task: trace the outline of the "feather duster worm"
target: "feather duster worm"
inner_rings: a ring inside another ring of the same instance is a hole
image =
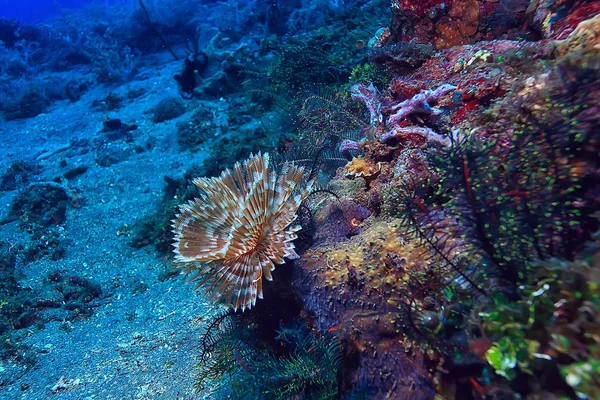
[[[197,178],[192,181],[202,192],[199,197],[182,206],[173,223],[175,261],[182,264],[187,274],[213,299],[223,302],[226,306],[244,310],[255,305],[257,297],[263,298],[262,279],[272,280],[271,272],[277,264],[285,263],[283,257],[297,258],[292,241],[297,237],[296,232],[301,229],[299,225],[290,225],[296,220],[296,213],[301,203],[308,195],[313,183],[304,179],[304,168],[286,162],[278,173],[269,168],[269,155],[258,153],[241,164],[236,163],[232,170],[227,169],[217,178]]]

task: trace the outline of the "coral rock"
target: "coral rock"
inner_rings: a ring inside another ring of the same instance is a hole
[[[600,15],[598,15],[593,18],[582,22],[569,35],[565,40],[557,40],[555,43],[557,49],[561,56],[562,56],[579,51],[600,53]]]
[[[449,11],[448,16],[442,18],[437,26],[439,37],[436,43],[436,48],[445,48],[468,43],[470,41],[470,37],[474,36],[477,31],[479,20],[479,4],[477,0],[464,0],[453,3]]]

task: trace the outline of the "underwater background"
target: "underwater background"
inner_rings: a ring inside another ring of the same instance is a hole
[[[37,0],[25,0],[17,2],[8,0],[2,0],[0,3],[0,18],[7,19],[16,19],[23,23],[29,24],[34,23],[43,23],[57,16],[62,9],[75,10],[80,8],[90,2],[85,2],[74,0],[61,0],[63,1],[47,0],[43,1]],[[111,4],[107,2],[106,5]]]
[[[600,399],[600,0],[256,0],[252,1],[134,0],[109,2],[0,1],[0,399]]]

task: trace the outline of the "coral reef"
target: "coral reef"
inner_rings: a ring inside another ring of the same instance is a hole
[[[598,375],[597,362],[598,336],[594,333],[597,323],[597,314],[600,309],[598,287],[598,267],[597,260],[599,252],[596,242],[582,256],[571,262],[553,259],[536,266],[536,272],[520,290],[518,302],[509,302],[501,298],[497,299],[492,307],[482,310],[476,323],[485,337],[497,339],[488,343],[484,357],[496,373],[514,383],[519,375],[534,375],[552,382],[545,389],[557,395],[572,396],[571,388],[579,398],[593,398],[598,396]]]
[[[410,357],[423,357],[418,351],[407,353],[407,343],[400,333],[402,322],[396,315],[402,293],[407,291],[405,281],[410,274],[419,271],[423,259],[422,252],[407,242],[397,227],[399,220],[377,221],[357,235],[345,240],[331,240],[325,243],[321,242],[307,251],[295,264],[294,282],[300,296],[304,298],[308,310],[328,310],[315,315],[318,329],[338,331],[346,344],[346,352],[351,354],[349,358],[357,357],[361,359],[360,367],[354,374],[364,379],[367,386],[376,387],[397,397],[414,386],[412,380],[424,383],[423,387],[414,389],[416,393],[427,393],[426,383],[416,370],[407,374]],[[392,364],[404,372],[398,375],[392,374],[390,362],[393,358]]]
[[[436,26],[436,32],[439,36],[436,42],[436,48],[446,48],[469,43],[471,37],[477,33],[478,29],[480,15],[479,10],[479,2],[476,0],[465,0],[451,3],[447,14],[440,19]]]
[[[437,142],[448,147],[453,137],[444,137],[435,132],[431,128],[405,125],[406,120],[411,114],[434,115],[440,114],[442,111],[431,106],[449,93],[455,90],[456,86],[448,84],[444,84],[433,90],[425,90],[415,94],[409,99],[387,106],[383,106],[376,89],[373,85],[355,84],[350,89],[351,98],[366,105],[370,115],[370,124],[375,138],[380,142],[385,144],[398,140],[403,141],[405,147],[414,142]],[[339,144],[339,151],[349,159],[351,151],[355,151],[365,147],[365,139],[358,142],[346,138]],[[364,158],[351,160],[346,167],[348,173],[355,174],[355,171],[365,171]]]
[[[432,43],[439,49],[449,48],[479,41],[506,38],[516,39],[522,37],[534,36],[538,32],[531,32],[523,29],[523,23],[530,17],[521,4],[508,4],[523,2],[516,1],[480,2],[476,0],[465,0],[449,2],[435,1],[410,1],[392,0],[392,7],[393,15],[390,27],[391,35],[395,42]]]
[[[598,142],[591,127],[598,125],[596,109],[598,73],[595,19],[590,19],[555,42],[521,43],[509,40],[474,41],[499,35],[489,19],[506,7],[517,13],[526,13],[521,3],[479,6],[478,2],[463,1],[444,6],[434,1],[420,9],[412,2],[397,2],[393,22],[416,13],[431,19],[430,32],[438,31],[436,56],[409,70],[404,70],[383,90],[366,81],[351,86],[349,97],[366,106],[362,136],[351,130],[340,131],[334,142],[349,164],[329,181],[327,187],[373,212],[369,218],[354,218],[355,209],[338,216],[327,205],[314,212],[318,236],[295,263],[294,284],[320,331],[337,331],[345,349],[346,373],[378,390],[377,398],[435,398],[494,398],[498,396],[593,397],[597,395],[596,340],[593,325],[597,311],[594,270],[597,256],[582,246],[599,224],[590,215],[598,209]],[[378,58],[405,36],[392,29],[392,42],[377,48]],[[356,225],[356,234],[339,235],[344,217],[348,225]],[[427,34],[420,39],[434,41]],[[578,90],[576,82],[586,82]]]
[[[364,104],[370,112],[370,124],[377,130],[383,122],[381,111],[381,104],[378,98],[377,90],[372,83],[368,85],[360,84],[353,85],[350,89],[351,98]]]
[[[362,231],[361,222],[368,218],[372,213],[369,209],[345,197],[329,200],[320,212],[313,216],[313,223],[315,227],[313,238],[314,244],[326,242],[330,244],[347,240],[351,237],[357,235]]]
[[[29,347],[21,343],[23,335],[19,330],[29,327],[36,322],[33,311],[33,306],[35,299],[31,292],[19,286],[16,268],[19,261],[17,251],[19,251],[3,241],[0,245],[1,256],[0,261],[0,337],[0,360],[13,359],[30,367],[35,363],[35,352],[30,351]]]
[[[220,118],[215,118],[214,113],[205,107],[199,106],[197,110],[196,110],[189,121],[181,122],[177,123],[177,140],[182,150],[194,150],[199,148],[202,144],[215,135],[214,131],[215,127],[219,128],[224,124],[218,123],[224,119]]]
[[[105,361],[114,354],[137,374],[130,380],[120,363],[97,363],[104,387],[143,391],[109,397],[175,398],[188,389],[146,387],[155,376],[180,379],[197,360],[197,389],[210,398],[281,399],[354,398],[377,399],[554,399],[599,397],[598,208],[600,204],[600,108],[599,2],[595,0],[314,0],[201,2],[168,0],[133,3],[131,8],[104,4],[102,16],[63,12],[53,24],[30,26],[0,18],[0,110],[7,126],[0,190],[8,209],[0,221],[6,232],[0,244],[0,371],[32,364],[37,353],[56,354],[44,368],[75,371],[62,343],[38,349],[30,343],[49,343],[71,331],[95,333],[74,324],[106,301],[121,317],[99,312],[93,326],[114,326],[115,334],[99,342],[112,345],[88,357]],[[63,397],[97,398],[90,378],[76,390],[77,376],[56,376],[54,385],[37,368],[24,378],[0,378],[0,387],[10,386],[8,397],[43,398],[49,391]],[[200,77],[191,71],[185,106],[174,96],[186,53],[204,54]],[[188,288],[166,280],[182,271],[213,299],[234,310],[211,318],[224,307],[189,295]],[[72,346],[83,352],[89,343],[75,336]],[[90,232],[105,239],[98,247],[89,244]],[[162,260],[162,270],[155,271],[156,255]],[[134,327],[133,345],[124,337]]]
[[[600,51],[600,15],[596,15],[595,17],[580,22],[570,34],[564,39],[555,41],[555,45],[560,55],[564,57],[566,55],[570,53],[581,52],[587,53]]]
[[[16,98],[2,104],[1,110],[7,121],[18,119],[32,118],[44,112],[51,102],[51,101],[38,90],[32,88],[22,93]]]
[[[394,129],[404,119],[409,115],[413,113],[430,114],[437,114],[442,111],[432,108],[431,104],[436,103],[443,97],[452,91],[457,87],[449,84],[445,84],[433,90],[429,90],[423,91],[417,94],[410,99],[401,102],[389,108],[390,115],[387,120],[387,125],[389,129]]]
[[[277,334],[276,339],[280,341],[287,347],[288,357],[283,358],[270,355],[256,357],[259,361],[253,363],[237,383],[236,396],[243,398],[256,398],[262,396],[279,400],[287,399],[295,395],[300,395],[307,398],[324,399],[338,396],[340,391],[337,382],[337,377],[341,364],[342,358],[339,343],[333,335],[327,335],[319,337],[308,329],[301,321],[297,321],[289,326],[282,326]]]
[[[297,109],[298,137],[282,146],[285,158],[304,166],[326,196],[304,202],[297,210],[306,229],[298,247],[304,250],[294,262],[292,281],[313,335],[335,334],[341,349],[338,372],[317,383],[298,363],[320,372],[319,362],[287,343],[283,359],[274,362],[255,344],[243,347],[231,328],[223,340],[210,340],[221,364],[210,366],[211,373],[221,370],[251,397],[254,389],[273,397],[312,393],[307,388],[334,388],[333,379],[355,388],[362,384],[375,390],[374,398],[465,399],[516,397],[596,396],[594,316],[597,311],[593,255],[582,246],[599,224],[589,215],[598,209],[598,142],[595,136],[598,83],[596,21],[589,15],[561,33],[535,25],[545,20],[542,3],[527,7],[520,1],[482,2],[467,0],[448,3],[393,1],[390,29],[379,29],[370,44],[361,41],[358,47],[367,49],[369,61],[354,68],[347,77],[351,83],[338,90],[311,89],[301,102],[286,95],[305,87],[311,73],[318,82],[333,85],[344,79],[344,73],[327,71],[328,61],[315,56],[315,49],[291,41],[280,48],[266,76],[249,70],[245,85],[261,87],[247,90],[251,101],[263,100],[259,108]],[[574,20],[589,11],[571,3],[565,9]],[[272,332],[261,338],[267,342],[276,336]],[[394,77],[385,83],[383,69]],[[275,376],[284,389],[265,376]],[[285,342],[285,326],[277,338]]]

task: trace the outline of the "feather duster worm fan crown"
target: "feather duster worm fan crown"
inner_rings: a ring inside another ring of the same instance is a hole
[[[271,272],[277,264],[285,263],[283,257],[297,258],[293,243],[300,226],[291,224],[296,220],[296,213],[301,203],[308,195],[312,186],[312,181],[307,182],[304,176],[304,168],[286,162],[278,173],[269,168],[269,155],[258,153],[241,164],[236,163],[232,170],[227,169],[217,178],[197,178],[192,181],[201,191],[201,196],[180,207],[179,213],[173,223],[175,261],[179,263],[197,284],[197,288],[203,288],[211,297],[236,310],[250,308],[263,296],[262,279],[272,280]]]

